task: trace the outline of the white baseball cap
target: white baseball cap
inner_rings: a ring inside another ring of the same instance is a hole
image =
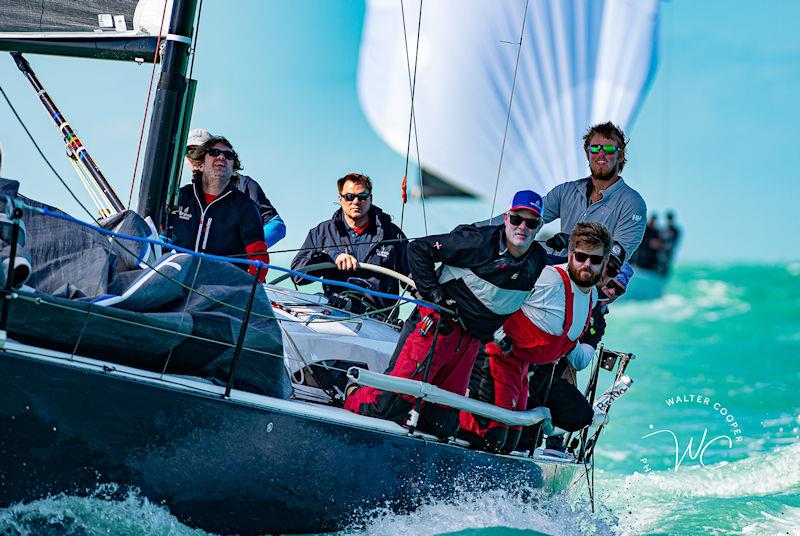
[[[205,129],[198,128],[189,132],[187,139],[187,147],[192,146],[197,146],[201,145],[210,139],[211,139],[212,135]]]

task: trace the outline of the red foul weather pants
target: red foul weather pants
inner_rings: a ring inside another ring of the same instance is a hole
[[[448,391],[461,395],[465,394],[471,373],[480,345],[479,341],[463,330],[461,326],[442,318],[429,373],[428,382]],[[434,327],[424,335],[419,331],[424,325],[423,319],[433,311],[422,306],[406,323],[398,344],[399,349],[385,373],[396,377],[423,380],[425,360],[433,343]],[[365,386],[359,388],[347,398],[344,407],[354,413],[390,420],[403,425],[415,401],[415,397],[388,392]],[[423,404],[418,427],[422,431],[444,438],[455,434],[458,424],[458,411],[433,404]]]

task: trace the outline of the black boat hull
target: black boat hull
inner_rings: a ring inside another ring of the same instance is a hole
[[[86,495],[105,482],[134,487],[156,504],[165,504],[184,524],[219,533],[263,534],[330,531],[342,528],[374,508],[388,506],[399,511],[411,509],[423,499],[448,496],[465,487],[547,488],[551,492],[570,483],[578,470],[575,464],[537,463],[530,459],[491,455],[370,427],[367,419],[335,422],[318,413],[302,414],[303,403],[275,400],[272,408],[239,399],[225,399],[216,394],[121,374],[111,370],[5,351],[0,354],[0,507],[61,492]]]

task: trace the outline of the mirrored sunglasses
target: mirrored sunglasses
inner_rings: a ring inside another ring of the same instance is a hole
[[[589,145],[589,149],[590,153],[594,154],[598,154],[600,152],[601,148],[605,154],[610,155],[615,154],[619,149],[619,147],[615,145],[608,145],[592,144],[594,145]]]

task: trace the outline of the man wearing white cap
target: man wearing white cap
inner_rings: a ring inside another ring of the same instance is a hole
[[[286,236],[285,224],[259,184],[250,177],[236,172],[235,177],[238,181],[237,189],[247,195],[257,204],[263,223],[264,239],[269,248]],[[199,170],[202,166],[202,160],[193,158],[195,149],[213,137],[207,130],[199,128],[191,131],[188,136],[185,158],[185,162],[191,171]]]

